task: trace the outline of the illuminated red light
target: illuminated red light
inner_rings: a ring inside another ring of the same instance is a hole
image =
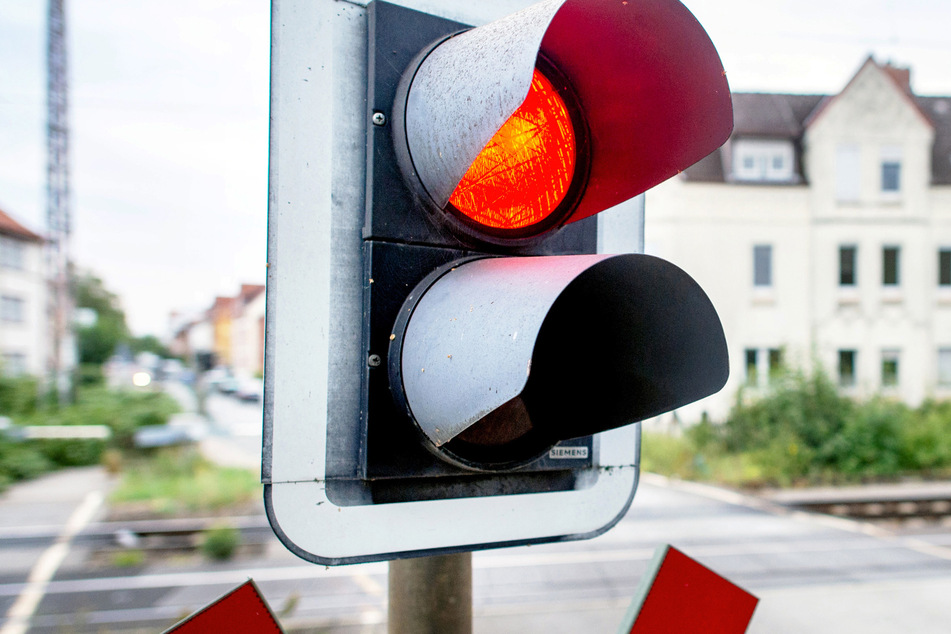
[[[449,201],[458,211],[480,224],[495,229],[509,230],[530,227],[548,218],[563,200],[571,184],[576,164],[576,137],[567,107],[549,80],[536,69],[527,98],[482,150],[454,191]]]

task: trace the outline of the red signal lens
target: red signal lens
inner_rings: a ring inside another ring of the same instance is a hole
[[[548,79],[536,68],[529,92],[525,100],[482,150],[448,200],[458,211],[481,225],[495,229],[509,230],[530,227],[548,218],[559,206],[571,185],[576,163],[576,136],[566,104]]]

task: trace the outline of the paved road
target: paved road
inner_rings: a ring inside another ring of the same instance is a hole
[[[206,408],[209,419],[206,424],[206,432],[200,444],[202,452],[208,457],[223,465],[246,468],[260,472],[263,422],[262,403],[242,401],[213,391],[206,398]],[[180,403],[186,415],[194,414],[197,406],[192,389],[178,382],[167,382],[163,388]]]
[[[655,547],[668,542],[761,597],[750,632],[759,633],[812,632],[949,632],[951,611],[951,535],[945,530],[916,530],[914,535],[898,535],[856,523],[788,512],[720,490],[645,477],[629,515],[609,533],[592,541],[481,552],[474,555],[475,632],[496,634],[536,632],[614,632]],[[31,522],[30,497],[16,489],[0,498],[0,517],[8,519],[0,530],[0,614],[6,614],[26,594],[40,592],[30,632],[159,630],[251,577],[257,581],[274,609],[288,609],[284,624],[318,626],[329,632],[383,632],[385,612],[386,563],[327,569],[301,562],[272,540],[261,554],[225,564],[212,564],[193,558],[177,558],[127,570],[96,564],[90,553],[70,545],[50,581],[39,588],[25,582],[30,562],[55,544],[40,544],[27,554],[4,547],[3,536],[16,532],[18,523]],[[70,499],[61,501],[55,517],[35,517],[43,522],[64,522],[80,508],[90,491],[102,490],[102,480],[73,478]],[[39,509],[49,509],[42,481],[31,490]],[[12,621],[9,617],[0,622],[2,634]],[[19,521],[7,511],[15,506]]]
[[[112,483],[101,468],[93,467],[60,471],[37,480],[13,486],[0,496],[0,617],[0,634],[20,634],[26,631],[32,617],[47,594],[48,585],[63,569],[83,569],[90,552],[74,546],[73,539],[86,525],[100,517],[104,511],[103,503]],[[23,539],[37,533],[53,536],[44,540]]]

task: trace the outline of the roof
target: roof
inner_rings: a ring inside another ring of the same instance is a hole
[[[834,96],[772,93],[733,93],[734,129],[731,137],[785,139],[799,143],[806,128],[820,111],[832,100]],[[951,185],[951,96],[938,96],[928,97],[916,96],[909,93],[910,99],[935,128],[935,139],[932,155],[932,183],[938,185]],[[725,182],[724,159],[727,145],[685,170],[686,179],[693,182]],[[886,65],[885,70],[899,86],[906,85],[906,77],[901,70]]]
[[[827,96],[821,95],[810,95],[759,93],[733,93],[734,117],[734,136],[761,136],[773,138],[797,138],[803,134],[805,120]]]
[[[222,320],[226,317],[230,317],[235,300],[233,297],[216,296],[214,302],[207,312],[208,317],[214,321]]]
[[[29,230],[14,219],[0,208],[0,234],[14,237],[25,241],[38,242],[44,242],[43,238],[39,235]]]
[[[831,98],[825,95],[811,95],[776,93],[733,93],[734,129],[731,135],[731,140],[738,137],[749,138],[788,139],[798,143],[804,133],[809,117]],[[687,180],[693,182],[727,182],[727,175],[724,171],[725,157],[729,145],[729,141],[724,146],[684,171]]]
[[[951,185],[951,96],[943,96],[941,97],[916,97],[916,101],[931,121],[935,129],[935,140],[932,153],[932,183],[940,185]]]
[[[866,67],[876,68],[887,77],[898,90],[903,98],[922,119],[926,124],[931,125],[930,121],[913,93],[910,83],[911,74],[910,69],[896,67],[889,63],[882,65],[876,62],[870,55],[842,91],[835,95],[825,99],[807,119],[805,123],[806,128],[811,126],[813,122],[821,116],[826,108],[848,90],[858,79]]]
[[[243,303],[248,303],[258,296],[259,294],[265,290],[265,285],[249,284],[242,284],[240,291],[236,299]]]
[[[247,306],[265,291],[265,285],[246,284],[242,284],[239,293],[234,299],[232,310],[235,317],[240,316],[244,311]]]

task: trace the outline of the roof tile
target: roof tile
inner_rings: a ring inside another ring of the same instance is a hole
[[[26,241],[41,243],[45,240],[39,235],[31,231],[15,220],[0,208],[0,234],[16,237]]]

